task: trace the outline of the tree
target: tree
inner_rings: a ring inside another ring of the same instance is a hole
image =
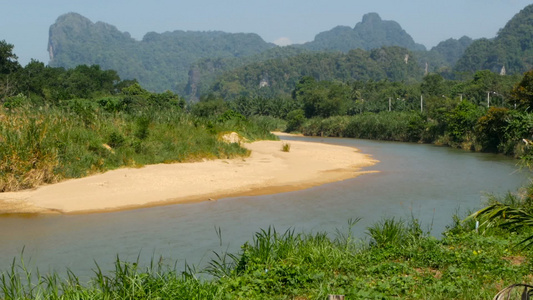
[[[464,142],[468,135],[474,131],[474,128],[478,120],[482,114],[482,110],[480,110],[478,106],[468,101],[465,100],[460,103],[451,111],[446,114],[447,131],[451,139],[455,142]]]
[[[444,78],[441,75],[437,74],[431,74],[424,77],[420,88],[421,88],[422,93],[427,96],[436,96],[440,97],[440,96],[445,94],[446,90],[444,82]]]
[[[301,127],[304,123],[306,119],[305,118],[304,111],[301,109],[297,109],[288,113],[287,118],[287,126],[285,131],[288,132],[300,131]]]
[[[221,115],[229,109],[228,104],[221,98],[216,97],[211,95],[202,99],[191,107],[191,113],[195,116],[205,118],[215,118]]]
[[[0,43],[0,96],[3,100],[4,97],[14,95],[15,93],[14,85],[11,81],[10,75],[17,71],[21,67],[17,61],[18,57],[12,52],[14,47],[12,44],[8,44],[4,39]]]
[[[6,75],[10,74],[21,68],[17,60],[19,58],[12,52],[14,47],[12,44],[8,44],[4,39],[0,43],[0,74]]]
[[[519,108],[527,110],[531,110],[533,105],[533,69],[524,74],[523,78],[513,89],[511,93],[511,101],[519,107]]]
[[[306,117],[311,118],[317,116],[327,118],[331,116],[346,114],[349,105],[351,90],[349,86],[341,83],[337,83],[329,81],[321,81],[317,82],[313,77],[305,76],[298,83],[293,93],[294,99],[302,102]]]
[[[498,151],[501,146],[505,136],[505,130],[508,125],[508,120],[509,110],[506,108],[491,107],[486,114],[479,119],[476,124],[476,128],[478,139],[484,151]]]

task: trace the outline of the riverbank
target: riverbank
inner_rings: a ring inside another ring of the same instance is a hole
[[[349,147],[297,141],[290,141],[290,152],[282,152],[283,141],[259,141],[243,145],[251,151],[250,157],[232,159],[221,159],[192,163],[162,164],[146,166],[142,168],[125,168],[83,178],[70,180],[25,191],[4,193],[0,194],[0,213],[6,214],[21,213],[94,213],[163,205],[202,201],[214,201],[218,199],[236,196],[270,194],[298,190],[355,177],[368,172],[360,169],[377,163],[368,155],[359,153],[357,149]]]

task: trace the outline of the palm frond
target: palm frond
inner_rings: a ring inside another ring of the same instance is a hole
[[[524,228],[533,226],[533,215],[520,208],[510,206],[507,204],[497,203],[486,207],[472,214],[465,219],[465,221],[474,219],[480,221],[482,221],[481,226],[488,227],[498,227],[509,230],[515,231]],[[533,243],[533,234],[519,243],[519,245],[524,245],[524,247],[530,247]]]

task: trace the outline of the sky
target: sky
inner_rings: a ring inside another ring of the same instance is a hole
[[[130,33],[133,38],[140,40],[147,32],[161,32],[178,30],[209,31],[215,30],[236,33],[257,33],[266,41],[283,45],[291,43],[302,43],[313,40],[316,34],[329,30],[338,25],[353,27],[362,20],[363,15],[370,12],[377,12],[383,20],[392,20],[398,22],[406,32],[412,36],[415,42],[425,45],[428,49],[449,38],[459,38],[465,35],[475,39],[482,38],[493,38],[502,27],[516,14],[527,5],[532,4],[531,0],[391,0],[263,0],[188,0],[50,0],[0,0],[0,39],[14,46],[13,52],[18,56],[19,63],[24,66],[32,59],[47,63],[49,59],[47,49],[49,28],[60,15],[70,12],[76,12],[88,18],[93,22],[101,21],[116,26],[118,30]]]

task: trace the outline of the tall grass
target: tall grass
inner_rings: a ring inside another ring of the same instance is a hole
[[[55,182],[60,177],[54,171],[59,162],[59,154],[51,141],[47,138],[54,130],[60,120],[50,116],[35,116],[25,113],[20,114],[4,114],[0,115],[0,191],[4,191],[15,190],[32,187],[38,184]]]
[[[194,161],[206,158],[229,158],[248,155],[248,151],[238,144],[221,141],[217,133],[225,131],[236,131],[249,140],[264,139],[276,139],[266,129],[254,123],[247,121],[224,120],[220,122],[213,122],[195,117],[180,110],[152,111],[148,109],[132,113],[118,112],[110,113],[93,108],[73,104],[69,106],[39,109],[21,108],[17,110],[0,110],[0,191],[13,191],[34,187],[42,184],[55,182],[64,178],[74,178],[126,166],[138,166],[148,164]]]
[[[0,299],[326,299],[329,294],[345,295],[349,299],[488,299],[509,284],[531,281],[531,251],[511,247],[524,235],[482,234],[466,228],[445,234],[441,241],[421,233],[417,221],[407,223],[392,219],[386,219],[367,229],[373,240],[369,241],[355,237],[352,229],[357,220],[352,222],[348,231],[337,231],[334,235],[323,232],[313,233],[296,233],[291,229],[279,233],[272,227],[257,232],[251,241],[244,244],[238,253],[220,253],[206,268],[198,273],[196,267],[187,267],[183,273],[154,261],[148,266],[139,266],[138,262],[128,263],[117,259],[114,271],[105,274],[98,266],[91,280],[83,283],[71,271],[65,279],[55,274],[42,275],[31,273],[23,261],[0,273]],[[203,277],[204,272],[212,277]]]
[[[220,289],[212,282],[205,280],[199,279],[190,272],[180,272],[153,262],[150,266],[141,269],[137,263],[129,263],[121,261],[117,258],[114,271],[106,274],[97,265],[94,275],[88,283],[82,283],[74,273],[68,272],[67,278],[61,278],[56,274],[41,275],[32,273],[22,262],[18,265],[14,263],[8,271],[3,272],[0,278],[0,298],[8,300],[15,299],[200,299],[220,299]]]

